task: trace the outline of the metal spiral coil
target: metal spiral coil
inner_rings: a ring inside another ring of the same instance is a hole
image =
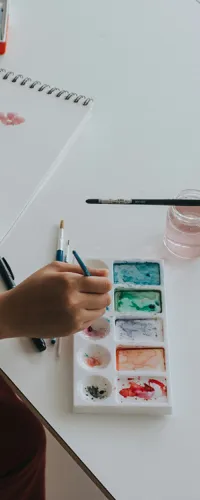
[[[58,98],[62,97],[64,100],[68,101],[70,100],[75,103],[80,103],[84,106],[88,106],[93,100],[91,98],[87,98],[83,95],[78,95],[77,93],[66,91],[68,90],[62,90],[56,87],[52,87],[47,84],[43,84],[37,80],[33,81],[30,77],[25,77],[21,74],[15,74],[11,71],[7,71],[6,69],[0,68],[0,73],[3,73],[2,80],[8,80],[12,83],[18,83],[22,86],[26,86],[30,89],[34,89],[40,92],[44,91],[48,95],[53,95]]]

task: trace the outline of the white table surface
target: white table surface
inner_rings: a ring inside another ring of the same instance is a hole
[[[8,51],[1,65],[40,79],[95,96],[96,102],[93,118],[59,171],[20,220],[0,249],[0,253],[8,259],[16,275],[17,283],[54,257],[56,226],[61,217],[65,219],[67,231],[74,247],[83,255],[91,256],[164,258],[166,262],[166,284],[173,400],[173,415],[165,418],[153,418],[128,416],[72,415],[72,339],[65,340],[60,361],[56,360],[55,349],[51,347],[41,355],[36,354],[27,339],[2,341],[0,351],[0,366],[50,424],[83,461],[117,500],[200,500],[199,473],[200,427],[199,375],[200,371],[199,299],[200,261],[183,261],[173,258],[162,246],[166,212],[164,208],[87,206],[83,201],[88,197],[113,197],[172,196],[184,188],[200,186],[199,158],[200,154],[199,128],[200,98],[199,41],[200,5],[194,0],[155,0],[100,2],[75,0],[68,5],[60,0],[51,11],[46,0],[42,2],[39,17],[36,0],[31,7],[22,0],[13,4]]]

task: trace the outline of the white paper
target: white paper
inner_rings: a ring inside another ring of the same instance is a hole
[[[53,95],[48,95],[44,92],[39,92],[35,89],[30,89],[26,86],[3,79],[3,72],[0,76],[0,221],[0,242],[29,202],[34,193],[36,194],[39,186],[45,183],[47,179],[58,167],[65,155],[69,144],[74,138],[74,134],[87,115],[89,106],[84,106],[80,103],[64,100],[64,97],[57,98]],[[7,113],[15,113],[20,117],[24,118],[25,122],[16,124],[16,118],[10,120],[11,124],[5,124],[9,122]]]

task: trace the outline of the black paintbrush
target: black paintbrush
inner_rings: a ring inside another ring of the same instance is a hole
[[[88,199],[87,198],[86,203],[90,204],[94,204],[125,205],[158,205],[163,206],[161,205],[172,206],[200,206],[200,199],[180,199],[176,198],[174,199],[103,199]]]

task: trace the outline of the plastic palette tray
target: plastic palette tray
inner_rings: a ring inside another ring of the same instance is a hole
[[[85,265],[100,268],[105,267],[109,269],[109,277],[113,283],[111,305],[105,316],[94,322],[87,330],[77,333],[74,337],[74,376],[73,403],[75,412],[106,413],[110,412],[127,413],[160,414],[170,414],[172,410],[166,318],[166,306],[164,284],[164,268],[162,261],[131,259],[133,260],[113,260],[109,259],[99,260],[85,259]]]

